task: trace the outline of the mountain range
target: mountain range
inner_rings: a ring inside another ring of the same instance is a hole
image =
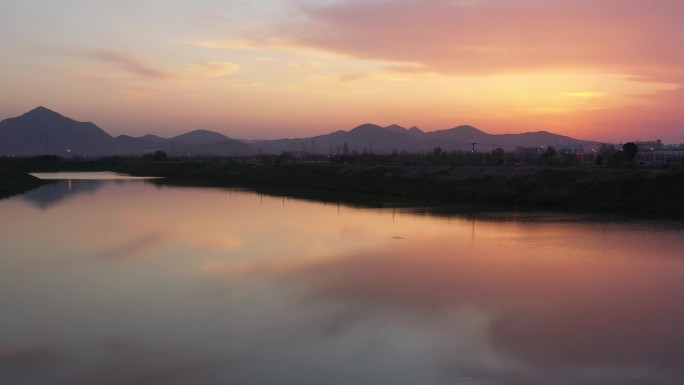
[[[0,156],[29,156],[47,154],[56,154],[60,156],[77,156],[138,155],[161,150],[173,155],[225,155],[276,154],[286,151],[322,154],[364,152],[380,153],[403,152],[424,152],[439,147],[446,151],[459,150],[470,151],[474,142],[480,151],[488,151],[499,146],[510,152],[519,147],[595,145],[595,142],[580,140],[544,131],[515,134],[489,134],[474,127],[465,125],[439,131],[425,132],[417,127],[406,128],[396,125],[385,127],[372,124],[364,124],[347,131],[339,131],[307,138],[267,140],[240,140],[230,138],[220,133],[206,130],[196,130],[170,138],[151,135],[136,137],[125,135],[113,137],[93,123],[76,121],[44,107],[39,107],[20,116],[3,120],[0,124]]]

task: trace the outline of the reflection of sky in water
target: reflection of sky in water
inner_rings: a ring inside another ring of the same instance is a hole
[[[77,194],[37,208],[22,196],[0,201],[0,308],[0,383],[17,384],[465,384],[572,384],[679,383],[684,377],[684,308],[678,295],[684,291],[684,232],[631,224],[505,222],[420,216],[382,210],[365,210],[269,197],[238,191],[186,188],[161,188],[142,182],[103,182],[87,194]]]

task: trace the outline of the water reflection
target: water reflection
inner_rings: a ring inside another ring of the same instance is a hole
[[[35,384],[456,384],[678,384],[684,380],[684,308],[677,296],[684,290],[684,231],[666,226],[545,220],[501,221],[419,215],[393,210],[368,210],[264,196],[247,192],[191,188],[157,188],[143,182],[103,183],[90,194],[76,194],[41,212],[21,197],[0,201],[0,286],[0,307],[7,310],[0,321],[0,383]]]
[[[677,294],[684,290],[680,261],[661,261],[657,265],[639,260],[620,263],[617,267],[614,262],[521,259],[519,254],[512,258],[476,255],[440,255],[440,247],[423,247],[413,250],[399,250],[373,255],[353,255],[303,266],[293,272],[294,277],[311,282],[315,289],[312,293],[316,301],[328,302],[332,299],[348,305],[351,316],[343,316],[348,321],[364,322],[358,313],[359,309],[368,309],[373,313],[384,307],[388,312],[418,314],[438,319],[455,311],[470,311],[487,315],[488,332],[486,338],[499,353],[506,353],[540,369],[546,368],[549,381],[559,368],[580,373],[582,368],[628,368],[634,365],[670,370],[684,376],[684,332],[680,327],[684,319],[684,309]],[[354,328],[354,322],[346,322],[346,328]],[[567,257],[554,254],[553,259]]]
[[[59,180],[24,193],[21,198],[41,209],[46,210],[54,206],[67,199],[75,197],[78,195],[86,195],[94,193],[106,183],[101,180],[70,180]]]
[[[137,177],[111,172],[61,172],[57,173],[32,173],[32,175],[45,180],[52,180],[54,182],[32,190],[27,192],[20,197],[32,204],[44,210],[48,209],[67,199],[82,195],[93,194],[107,182],[123,183],[127,181],[138,180],[153,180],[157,178],[143,177]]]

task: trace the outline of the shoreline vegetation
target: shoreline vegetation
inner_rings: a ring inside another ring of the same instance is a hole
[[[259,163],[249,164],[220,162],[166,161],[117,159],[94,161],[57,161],[15,160],[8,163],[0,175],[0,198],[47,183],[24,173],[44,171],[113,171],[139,176],[163,177],[154,183],[170,185],[227,187],[246,188],[273,195],[283,195],[323,201],[411,207],[466,207],[470,205],[491,211],[524,210],[581,212],[586,213],[615,214],[627,217],[652,217],[676,219],[684,219],[684,172],[679,169],[664,169],[534,166],[370,165],[353,165],[322,163]]]
[[[8,169],[4,169],[0,168],[0,199],[6,198],[11,196],[20,194],[52,182],[40,179],[28,174],[29,173]]]

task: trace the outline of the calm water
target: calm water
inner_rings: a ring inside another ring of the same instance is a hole
[[[266,196],[237,190],[159,187],[142,180],[102,180],[92,176],[86,180],[63,180],[0,203],[0,384],[136,384],[297,385],[376,384],[401,385],[504,384],[684,384],[684,229],[670,223],[621,223],[556,220],[551,214],[528,220],[429,217],[391,210],[363,209]]]

